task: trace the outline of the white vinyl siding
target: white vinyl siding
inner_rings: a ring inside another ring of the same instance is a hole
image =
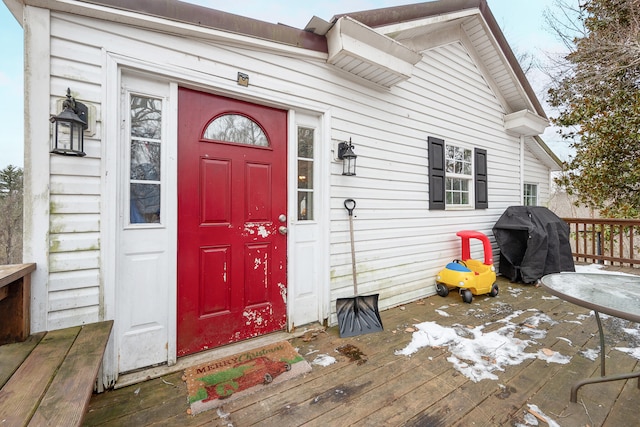
[[[533,184],[537,185],[537,206],[548,206],[551,195],[550,186],[550,175],[549,171],[533,153],[529,149],[525,148],[524,153],[524,183]]]
[[[101,305],[100,252],[101,173],[100,113],[101,109],[102,53],[100,47],[77,43],[69,39],[69,23],[57,20],[52,13],[51,26],[51,90],[50,97],[52,106],[58,106],[58,99],[63,98],[68,87],[75,98],[92,107],[89,113],[96,124],[95,134],[85,133],[85,152],[87,156],[83,158],[50,154],[50,209],[48,313],[46,319],[46,329],[51,330],[100,320]],[[86,28],[76,27],[79,32],[87,34]]]
[[[357,177],[343,177],[341,163],[333,161],[330,166],[329,187],[330,198],[317,204],[328,209],[331,223],[329,232],[332,311],[337,298],[353,296],[348,217],[342,201],[347,198],[355,198],[354,231],[359,290],[361,294],[380,293],[380,310],[433,294],[433,278],[446,261],[460,256],[458,230],[471,228],[491,235],[491,228],[506,207],[520,203],[519,159],[519,138],[504,132],[504,109],[462,43],[453,43],[423,52],[424,59],[415,66],[413,77],[388,91],[328,66],[321,55],[289,49],[290,53],[277,55],[273,50],[165,34],[61,13],[52,13],[51,104],[70,87],[82,102],[95,106],[97,114],[96,134],[86,138],[86,158],[51,157],[51,204],[49,329],[98,320],[101,311],[100,232],[102,202],[100,183],[102,169],[101,144],[113,143],[102,139],[102,82],[107,80],[104,55],[115,55],[148,64],[160,62],[165,72],[228,96],[240,94],[245,99],[324,112],[331,110],[330,128],[325,130],[332,143],[352,139],[358,159]],[[449,143],[483,148],[489,151],[489,210],[429,211],[427,138],[433,134]],[[249,87],[240,87],[234,82],[239,70],[251,77]],[[541,175],[549,172],[529,156],[526,164]],[[545,180],[540,181],[541,199],[548,193]],[[68,283],[61,278],[73,277]],[[335,323],[335,313],[329,321]]]

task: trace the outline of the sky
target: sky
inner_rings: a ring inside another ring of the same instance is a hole
[[[20,167],[24,167],[23,74],[23,31],[17,20],[11,14],[4,3],[0,3],[0,127],[3,131],[0,135],[0,170],[10,164]],[[215,0],[190,0],[189,2],[232,13],[274,23],[280,23],[303,29],[314,15],[328,21],[336,14],[394,6],[419,2],[419,0],[325,0],[321,2],[305,2],[297,0],[245,0],[241,1]],[[526,53],[533,55],[543,61],[547,53],[561,51],[560,44],[546,27],[543,14],[547,8],[553,11],[554,0],[487,0],[491,10],[516,55]],[[542,137],[545,141],[561,159],[565,159],[569,152],[566,146],[560,139],[553,128],[549,128]],[[544,98],[546,79],[540,72],[529,75],[530,82],[544,106]],[[545,107],[548,117],[552,115],[551,109]]]

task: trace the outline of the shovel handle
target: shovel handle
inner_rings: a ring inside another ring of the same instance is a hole
[[[350,243],[351,245],[352,269],[353,284],[354,288],[354,294],[356,298],[358,296],[357,283],[356,267],[355,252],[354,242],[353,221],[353,211],[356,206],[355,200],[351,199],[347,199],[344,201],[344,205],[348,212],[349,218]]]
[[[346,199],[344,202],[344,206],[348,212],[348,216],[352,216],[354,208],[355,210],[356,204],[356,203],[354,199]]]

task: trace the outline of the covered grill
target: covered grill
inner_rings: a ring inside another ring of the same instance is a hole
[[[511,206],[506,210],[493,227],[493,233],[500,250],[499,272],[510,280],[528,283],[534,283],[543,276],[547,274],[568,271],[575,271],[574,263],[569,238],[569,226],[560,218],[545,207],[533,206]]]

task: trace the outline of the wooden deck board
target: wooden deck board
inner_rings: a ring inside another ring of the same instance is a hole
[[[537,400],[537,395],[547,396],[547,392],[540,393],[540,390],[547,388],[556,394],[558,387],[547,387],[550,381],[555,380],[564,385],[569,371],[565,369],[565,365],[551,364],[538,360],[529,360],[517,366],[509,368],[504,382],[500,382],[498,389],[479,406],[480,410],[471,412],[466,416],[470,419],[486,419],[487,407],[492,415],[488,419],[496,425],[507,424],[516,420],[523,422],[522,417],[528,410],[528,403],[532,403],[547,407]],[[554,311],[565,306],[562,302],[558,305],[546,307],[545,312],[555,321],[560,322],[552,328],[553,334],[546,337],[547,347],[564,355],[573,355],[567,351],[571,349],[566,342],[556,337],[573,336],[577,329],[583,327],[574,323],[562,322],[569,317],[563,309],[554,315]],[[557,396],[558,400],[551,400],[551,403],[564,402],[565,407],[569,403],[568,392],[562,396]],[[505,410],[505,408],[514,408],[514,410]],[[591,335],[584,338],[589,339]]]
[[[632,381],[627,381],[622,391],[616,400],[607,417],[603,425],[605,427],[611,427],[622,426],[630,420],[636,420],[638,417],[638,394],[640,393],[639,382],[640,380],[630,380]],[[640,370],[640,362],[637,362],[633,370]]]
[[[316,425],[323,426],[338,420],[346,426],[359,421],[371,412],[371,408],[378,408],[390,405],[399,398],[411,392],[418,386],[425,383],[426,379],[435,376],[432,372],[428,372],[417,363],[400,363],[396,355],[382,362],[378,361],[372,361],[377,367],[366,372],[362,372],[357,368],[350,369],[358,375],[348,377],[335,375],[330,376],[325,379],[325,390],[321,393],[317,394],[306,400],[293,411],[284,417],[275,414],[268,419],[266,425],[276,426],[284,420],[303,420],[308,421],[310,426]]]
[[[269,388],[265,391],[223,404],[221,408],[193,416],[187,415],[186,388],[179,372],[162,377],[169,385],[158,379],[93,396],[84,425],[222,426],[229,424],[239,427],[256,425],[280,427],[294,425],[318,426],[337,425],[378,426],[382,425],[477,426],[512,425],[523,421],[531,403],[564,427],[592,425],[619,426],[636,419],[640,395],[636,379],[584,386],[578,393],[579,404],[569,402],[570,387],[577,380],[599,374],[599,360],[591,361],[579,354],[580,350],[597,348],[598,344],[597,327],[593,316],[588,316],[579,323],[575,320],[580,313],[588,315],[590,311],[551,297],[541,288],[510,283],[500,278],[500,294],[497,298],[477,297],[471,305],[461,303],[458,295],[452,294],[445,298],[437,296],[382,312],[384,332],[345,339],[338,338],[337,327],[320,333],[311,342],[296,338],[291,342],[309,362],[319,354],[329,354],[337,359],[337,363],[325,367],[314,365],[312,372]],[[571,357],[570,364],[563,365],[532,358],[496,373],[500,379],[473,382],[455,370],[447,358],[450,354],[447,349],[422,348],[410,357],[397,355],[393,352],[403,348],[411,341],[412,333],[406,329],[425,321],[434,321],[443,326],[458,324],[473,327],[485,325],[485,332],[500,328],[501,323],[493,323],[518,310],[523,312],[511,321],[520,325],[535,313],[544,313],[557,323],[540,325],[548,334],[525,351],[534,352],[544,347]],[[620,336],[607,333],[607,373],[615,373],[640,369],[638,360],[611,347],[620,343]],[[336,347],[348,343],[356,345],[367,357],[367,363],[357,365],[335,352]],[[448,317],[438,314],[436,310],[447,311]]]
[[[71,426],[79,425],[84,416],[85,408],[90,399],[97,375],[102,362],[105,347],[110,335],[113,322],[99,322],[82,326],[81,331],[71,347],[64,361],[61,365],[46,394],[35,413],[31,421],[34,425]]]
[[[32,399],[28,396],[43,396],[51,382],[51,374],[63,361],[73,341],[72,337],[77,335],[80,327],[49,332],[31,354],[7,382],[0,392],[0,419],[8,425],[21,425],[23,419],[29,419],[36,409],[41,398]]]
[[[17,343],[2,345],[0,347],[0,387],[1,389],[4,385],[40,341],[45,334],[44,331],[40,333],[31,335],[25,341]]]

